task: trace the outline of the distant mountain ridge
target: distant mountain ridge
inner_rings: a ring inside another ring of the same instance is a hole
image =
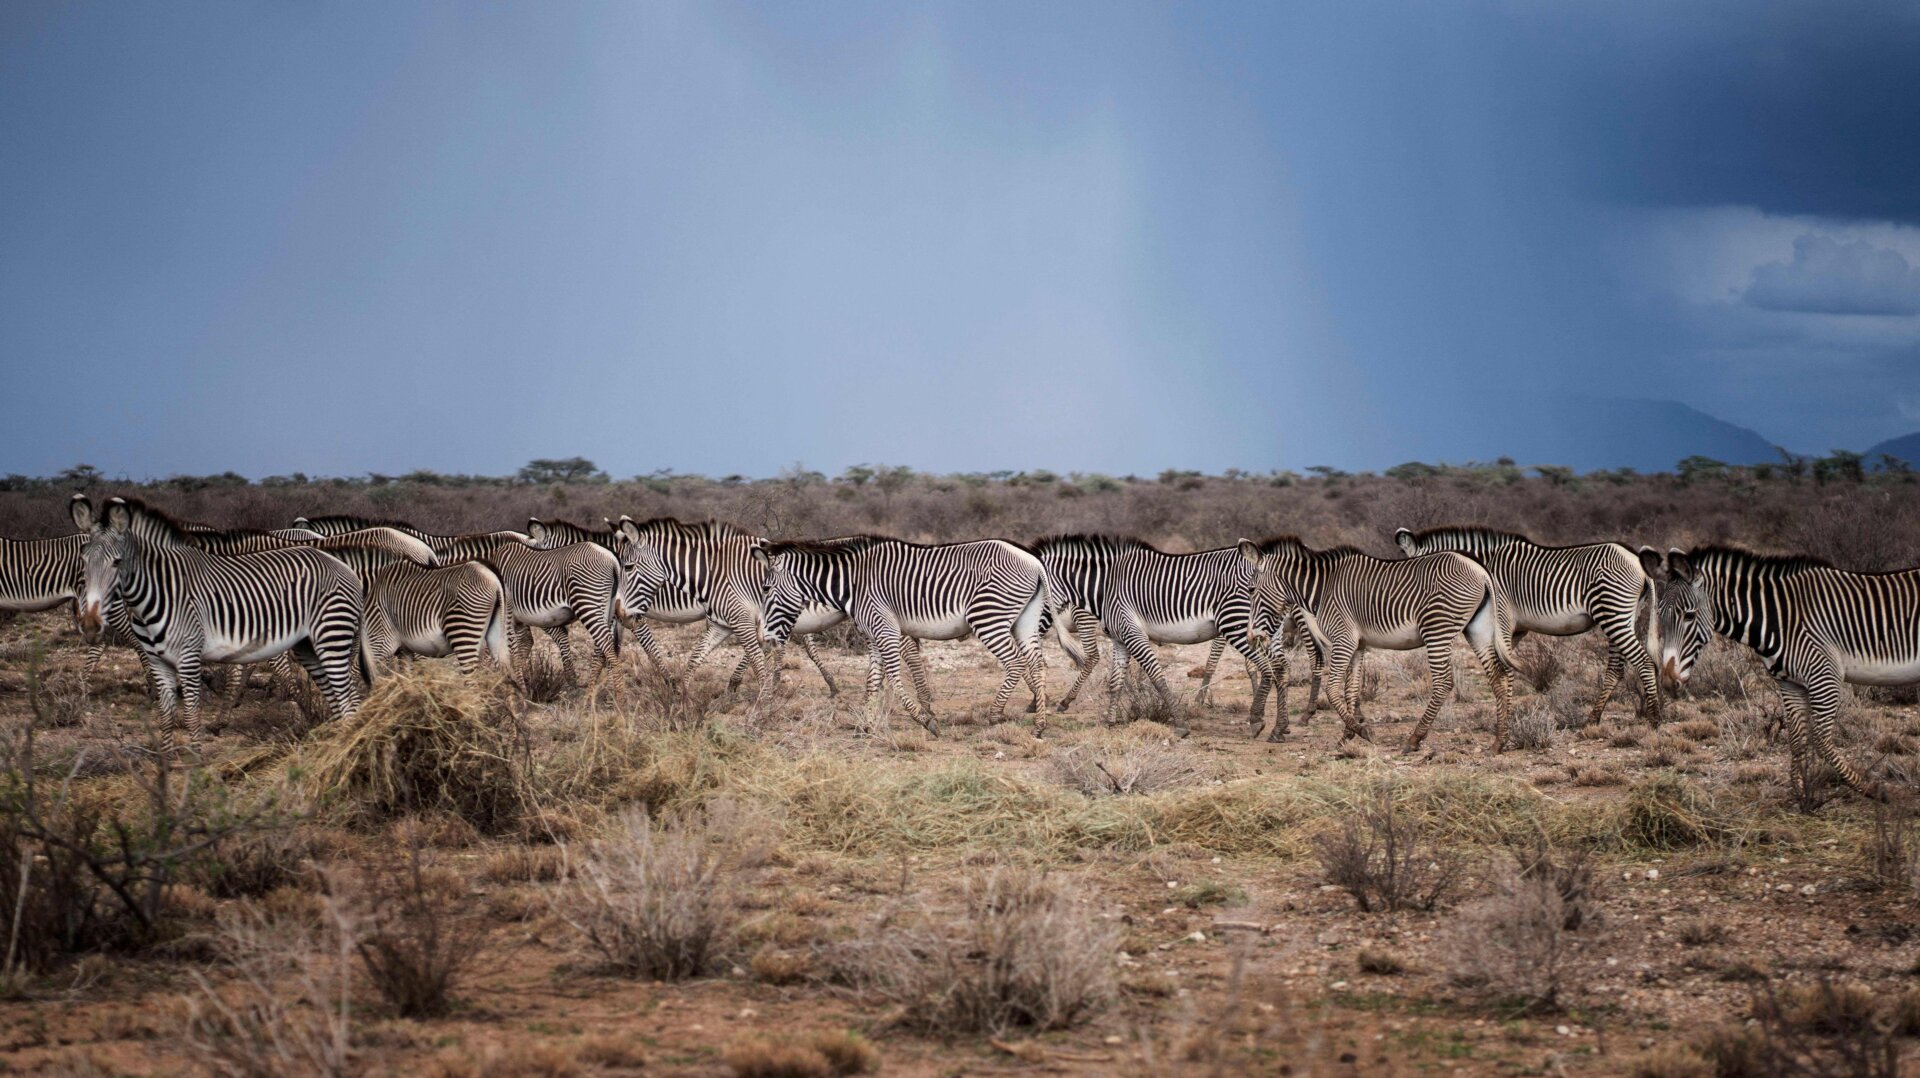
[[[1753,430],[1723,420],[1678,401],[1641,398],[1586,398],[1565,400],[1558,409],[1548,409],[1543,422],[1517,448],[1530,449],[1527,462],[1564,465],[1581,472],[1628,467],[1641,472],[1670,472],[1686,457],[1701,456],[1738,466],[1780,461],[1780,452],[1773,442]]]
[[[1882,455],[1897,458],[1912,464],[1920,464],[1920,431],[1882,441],[1864,451],[1870,467],[1877,467],[1881,464],[1876,458]]]

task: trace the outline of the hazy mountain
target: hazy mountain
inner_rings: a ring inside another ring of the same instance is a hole
[[[1653,399],[1593,398],[1567,401],[1558,409],[1551,409],[1529,439],[1523,435],[1511,456],[1523,464],[1559,464],[1583,471],[1628,467],[1644,472],[1670,472],[1684,457],[1703,456],[1737,466],[1780,461],[1780,454],[1770,440],[1756,432],[1718,418],[1676,401]]]
[[[1920,463],[1920,431],[1883,441],[1874,445],[1865,451],[1870,467],[1878,467],[1880,463],[1875,457],[1883,454],[1903,460],[1911,464]]]

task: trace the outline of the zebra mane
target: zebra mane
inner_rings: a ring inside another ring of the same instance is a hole
[[[698,522],[686,522],[670,516],[664,516],[641,521],[632,521],[643,533],[651,527],[659,527],[714,540],[755,540],[761,537],[731,523],[711,519]]]
[[[1273,553],[1285,547],[1290,547],[1308,556],[1331,558],[1354,556],[1372,557],[1367,552],[1350,545],[1340,545],[1323,548],[1311,547],[1296,535],[1289,534],[1270,537],[1257,543],[1258,547],[1263,554]]]
[[[1095,533],[1070,533],[1048,536],[1037,541],[1029,549],[1039,555],[1055,550],[1065,550],[1075,548],[1090,548],[1117,553],[1133,550],[1142,550],[1162,554],[1166,553],[1146,541],[1130,536],[1118,536]]]
[[[1484,539],[1524,542],[1539,546],[1526,535],[1516,532],[1475,525],[1448,525],[1425,529],[1410,533],[1414,541],[1423,542],[1437,538]]]
[[[411,523],[394,519],[377,519],[351,514],[330,514],[317,516],[303,516],[299,518],[313,524],[331,525],[329,524],[350,525],[352,530],[361,530],[377,527],[385,527],[410,533],[421,531]]]
[[[155,507],[150,506],[138,498],[118,497],[108,501],[100,510],[103,521],[116,503],[127,508],[131,518],[129,531],[138,531],[152,534],[167,542],[185,545],[195,545],[212,537],[222,536],[227,533],[207,530],[197,530]]]
[[[603,529],[597,529],[568,520],[556,518],[551,519],[529,518],[537,521],[543,526],[551,530],[556,528],[569,530],[573,532],[590,536],[603,537],[613,535],[618,530],[613,528]]]
[[[825,540],[796,540],[775,542],[765,548],[768,558],[787,553],[826,555],[838,555],[862,551],[880,542],[898,542],[916,546],[922,545],[878,535],[860,534]]]
[[[1810,555],[1774,555],[1757,553],[1743,548],[1726,545],[1707,545],[1685,552],[1695,562],[1711,559],[1734,563],[1740,567],[1780,573],[1789,573],[1809,569],[1825,569],[1846,572],[1853,572],[1857,575],[1881,575],[1841,569],[1825,559]]]

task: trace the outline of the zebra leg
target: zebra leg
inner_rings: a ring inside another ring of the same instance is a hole
[[[511,621],[508,629],[510,677],[524,693],[529,685],[530,667],[532,660],[533,640],[531,630],[528,626],[517,621]]]
[[[830,698],[838,696],[838,687],[815,648],[811,634],[804,634],[798,637],[798,641],[804,653],[817,669],[825,684]]]
[[[1276,642],[1268,651],[1265,675],[1267,684],[1274,691],[1276,715],[1274,725],[1266,741],[1279,742],[1290,734],[1290,719],[1287,706],[1287,700],[1290,660],[1286,650]],[[1258,736],[1260,721],[1258,710],[1252,724],[1251,736]]]
[[[162,660],[150,660],[149,671],[160,715],[162,744],[159,751],[169,756],[177,755],[180,749],[179,724],[179,676],[174,666]]]
[[[1617,660],[1620,664],[1622,676],[1630,667],[1638,683],[1639,693],[1638,710],[1646,715],[1651,725],[1656,728],[1662,724],[1663,714],[1655,663],[1636,630],[1633,614],[1629,611],[1601,625],[1609,644],[1609,674]],[[1596,705],[1592,717],[1596,720],[1607,699],[1605,695]]]
[[[915,698],[902,681],[902,665],[908,665],[910,673],[917,660],[907,657],[917,655],[917,645],[911,644],[897,626],[889,622],[881,622],[868,629],[869,638],[876,655],[878,668],[884,685],[892,686],[899,691],[911,714],[931,735],[938,736],[937,721],[929,710],[923,717],[918,711]],[[878,699],[885,701],[884,692]]]
[[[1495,702],[1495,724],[1493,753],[1497,755],[1503,752],[1506,746],[1511,716],[1512,687],[1514,679],[1514,670],[1503,662],[1492,648],[1488,647],[1483,654],[1476,648],[1476,656],[1489,683],[1489,687]]]
[[[732,634],[729,630],[710,618],[707,624],[707,629],[700,642],[690,655],[682,672],[682,676],[689,679],[705,662],[719,644]]]
[[[1877,784],[1869,784],[1864,775],[1838,752],[1834,737],[1835,717],[1841,701],[1841,680],[1837,669],[1827,663],[1819,663],[1820,668],[1806,678],[1806,694],[1811,714],[1807,734],[1817,755],[1834,769],[1853,790],[1883,800],[1886,792]]]
[[[182,708],[191,746],[197,752],[203,737],[203,729],[200,717],[200,707],[203,688],[202,681],[202,661],[199,653],[189,653],[180,659],[176,669]]]
[[[1455,683],[1451,652],[1451,633],[1434,632],[1428,635],[1426,649],[1430,678],[1430,688],[1428,701],[1416,728],[1406,747],[1407,753],[1417,751],[1429,733],[1432,724],[1452,695]]]
[[[913,697],[922,713],[930,720],[934,717],[933,697],[930,687],[930,678],[920,643],[916,638],[902,634],[900,644],[901,657],[913,689]]]
[[[220,696],[221,704],[229,710],[240,703],[250,682],[250,671],[248,666],[240,664],[226,664],[219,669],[224,679]],[[203,666],[203,676],[209,672]]]
[[[1083,612],[1076,610],[1071,628],[1086,654],[1087,660],[1085,665],[1081,667],[1072,686],[1056,705],[1056,711],[1066,712],[1091,677],[1100,657],[1098,646],[1098,624]]]
[[[1370,733],[1351,711],[1345,686],[1354,676],[1358,658],[1357,648],[1353,644],[1337,640],[1331,642],[1325,662],[1326,678],[1326,694],[1343,723],[1342,743],[1355,737],[1371,741]]]
[[[1210,650],[1205,665],[1202,679],[1195,696],[1195,703],[1204,706],[1211,706],[1211,689],[1213,679],[1224,652],[1227,642],[1224,636],[1216,636],[1210,645]]]
[[[1002,677],[995,694],[993,708],[995,722],[1004,721],[1006,705],[1012,691],[1024,673],[1025,667],[1021,644],[1003,627],[989,624],[983,628],[976,628],[976,634],[1001,665]]]
[[[90,698],[90,687],[104,654],[105,644],[104,639],[98,639],[88,644],[86,656],[82,671],[80,688],[83,703]]]
[[[1806,794],[1805,780],[1811,777],[1808,767],[1808,730],[1812,709],[1807,689],[1800,684],[1776,678],[1776,686],[1781,696],[1783,705],[1782,723],[1788,740],[1793,784]]]
[[[668,665],[665,656],[646,623],[646,619],[643,617],[630,620],[629,627],[646,655],[658,672],[670,683],[676,683],[679,679]]]
[[[1607,704],[1611,699],[1624,675],[1625,662],[1619,653],[1610,647],[1606,664],[1601,678],[1598,696],[1588,712],[1587,720],[1590,724],[1600,722]]]
[[[543,627],[543,631],[558,650],[561,658],[564,677],[569,685],[575,685],[579,683],[576,670],[569,643],[569,625],[562,625],[551,627]]]

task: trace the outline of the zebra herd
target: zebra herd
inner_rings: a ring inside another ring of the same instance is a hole
[[[1591,715],[1596,720],[1622,680],[1633,678],[1639,714],[1661,722],[1661,684],[1682,684],[1714,634],[1751,647],[1779,686],[1795,763],[1815,753],[1855,788],[1880,793],[1835,747],[1833,728],[1842,683],[1892,685],[1920,682],[1920,571],[1850,573],[1812,558],[1766,556],[1724,546],[1661,553],[1612,541],[1556,548],[1492,528],[1454,527],[1395,533],[1402,558],[1379,558],[1350,547],[1314,549],[1293,536],[1175,555],[1135,539],[1089,535],[927,544],[871,535],[782,543],[718,522],[619,519],[600,529],[534,518],[525,530],[442,536],[396,522],[342,516],[302,517],[280,531],[226,530],[184,523],[133,498],[110,498],[101,506],[76,493],[69,506],[78,534],[0,542],[0,610],[45,610],[71,603],[89,647],[82,682],[94,675],[109,631],[134,643],[171,747],[199,736],[203,665],[297,661],[319,689],[333,718],[347,718],[400,655],[455,658],[464,671],[497,664],[522,686],[536,626],[557,646],[569,681],[578,679],[568,635],[577,621],[591,642],[595,674],[618,661],[623,627],[664,672],[668,664],[646,623],[707,623],[706,633],[677,676],[691,674],[728,638],[745,653],[730,684],[753,678],[758,709],[774,679],[768,653],[797,638],[829,689],[839,691],[808,637],[850,620],[868,640],[867,701],[882,704],[890,687],[930,733],[939,730],[919,641],[978,637],[1001,666],[994,716],[1024,681],[1041,732],[1050,706],[1042,641],[1050,631],[1080,673],[1057,707],[1066,711],[1098,664],[1100,635],[1112,642],[1106,717],[1115,719],[1129,660],[1162,698],[1171,692],[1153,645],[1213,641],[1200,699],[1228,645],[1247,661],[1254,691],[1247,722],[1257,738],[1274,698],[1273,742],[1290,733],[1286,697],[1289,645],[1303,643],[1312,663],[1311,718],[1323,684],[1347,738],[1372,738],[1360,708],[1358,666],[1366,650],[1424,650],[1430,677],[1429,698],[1406,748],[1418,749],[1454,687],[1453,641],[1464,636],[1495,697],[1494,752],[1507,746],[1517,638],[1602,632],[1608,659]]]

